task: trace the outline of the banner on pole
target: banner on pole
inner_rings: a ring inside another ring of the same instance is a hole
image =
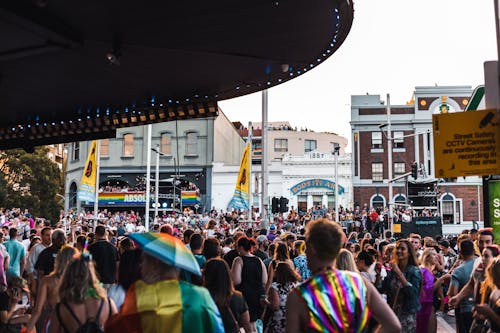
[[[89,152],[82,175],[78,192],[78,200],[81,201],[94,202],[95,200],[96,187],[97,171],[97,142],[95,139],[91,144]]]
[[[249,210],[250,186],[250,169],[251,165],[250,152],[250,147],[251,143],[250,142],[246,145],[241,161],[234,193],[232,198],[228,206],[229,209],[244,210]]]

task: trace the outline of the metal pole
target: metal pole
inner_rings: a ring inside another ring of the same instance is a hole
[[[176,187],[176,159],[177,158],[173,157],[174,170],[174,174],[172,182],[173,188],[173,212],[177,213],[176,212],[176,192],[177,194]]]
[[[392,149],[393,141],[391,127],[391,113],[390,94],[387,94],[387,115],[388,129],[387,127],[388,133],[387,137],[388,145],[388,176],[388,205],[389,211],[388,218],[392,231],[393,207],[393,202],[392,204],[393,196],[393,188],[392,181],[393,175],[392,171],[393,167],[392,156]]]
[[[248,140],[246,140],[250,143],[249,160],[250,167],[249,170],[249,185],[248,210],[249,208],[248,215],[248,221],[253,221],[253,208],[252,210],[253,204],[253,175],[252,168],[253,144],[252,139],[253,141],[253,135],[252,122],[250,121],[248,125]]]
[[[338,193],[338,188],[339,190],[338,183],[338,160],[339,150],[337,149],[336,148],[334,152],[335,160],[335,221],[340,223],[339,216],[339,212]]]
[[[99,191],[100,161],[100,140],[97,140],[96,149],[97,149],[96,164],[96,180],[95,189],[94,210],[94,218],[95,216],[94,223],[94,232],[98,222],[98,207]]]
[[[151,151],[152,129],[152,123],[147,126],[147,163],[146,169],[147,167],[146,180],[146,194],[145,217],[145,224],[144,222],[146,232],[149,232],[149,225],[150,201],[150,195],[151,161]]]
[[[269,220],[268,211],[269,202],[268,193],[268,163],[269,163],[268,146],[268,90],[266,89],[262,91],[262,115],[261,136],[262,156],[261,173],[262,171],[261,184],[261,222],[262,228],[267,228]]]
[[[154,219],[156,219],[158,215],[159,197],[159,175],[160,149],[159,151],[161,145],[157,144],[156,149],[156,165],[155,184],[155,202]]]

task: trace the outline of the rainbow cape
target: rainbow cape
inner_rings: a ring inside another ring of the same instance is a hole
[[[106,324],[106,332],[117,333],[127,332],[132,333],[145,333],[168,332],[172,333],[205,332],[224,332],[224,327],[218,310],[208,291],[204,288],[192,285],[183,281],[173,280],[165,280],[152,284],[147,284],[140,280],[128,289],[125,300],[120,313],[110,318]]]

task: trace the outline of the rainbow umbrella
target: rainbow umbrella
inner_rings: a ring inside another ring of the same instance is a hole
[[[137,243],[138,243],[143,251],[161,261],[179,268],[183,269],[199,276],[202,275],[198,264],[195,258],[189,249],[185,246],[183,242],[177,238],[165,233],[154,233],[150,232],[148,233],[133,233],[128,236]]]

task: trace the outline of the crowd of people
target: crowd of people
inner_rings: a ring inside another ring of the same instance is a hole
[[[0,211],[5,218],[0,236],[0,332],[80,332],[84,329],[94,332],[283,332],[436,332],[437,318],[445,313],[455,316],[458,332],[500,332],[500,250],[494,243],[492,229],[466,230],[454,237],[423,237],[415,233],[396,239],[391,232],[365,223],[349,229],[341,223],[333,222],[329,212],[307,219],[292,212],[285,217],[279,215],[265,228],[257,222],[246,220],[239,212],[211,212],[196,214],[187,210],[182,215],[160,215],[150,222],[151,234],[177,239],[193,257],[200,269],[200,275],[163,260],[135,241],[133,236],[146,231],[140,216],[134,212],[100,212],[96,222],[89,213],[64,213],[56,224],[33,217],[28,210],[13,209]],[[363,214],[382,216],[384,212],[368,209]]]

